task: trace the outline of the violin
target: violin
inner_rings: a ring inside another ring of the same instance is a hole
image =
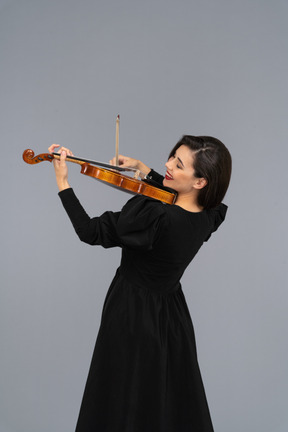
[[[115,166],[101,162],[86,159],[67,155],[66,161],[81,165],[81,173],[88,176],[101,181],[111,186],[129,193],[143,195],[160,201],[167,204],[174,204],[177,197],[177,192],[172,189],[160,185],[148,177],[142,180],[122,174],[123,171],[128,171],[135,172],[139,176],[139,171],[132,168],[124,168],[120,166]],[[60,155],[57,153],[43,153],[36,156],[33,150],[27,148],[23,153],[23,160],[29,164],[37,164],[44,161],[52,162],[55,159],[60,159]]]

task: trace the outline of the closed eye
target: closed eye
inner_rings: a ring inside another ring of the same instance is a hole
[[[177,157],[178,161],[179,161],[181,166],[178,165],[180,164],[177,164],[177,167],[181,169],[184,168],[185,168],[185,167],[182,161],[179,157],[176,156],[176,153],[174,157]]]
[[[177,166],[176,164],[177,168],[181,169],[185,168],[183,163],[181,159],[175,154],[177,153],[173,154],[170,158],[170,159],[174,159],[177,158],[180,163],[181,164],[177,163]]]

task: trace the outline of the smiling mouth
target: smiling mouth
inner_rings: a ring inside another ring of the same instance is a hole
[[[169,172],[167,171],[165,175],[165,179],[168,180],[173,180],[173,178]]]

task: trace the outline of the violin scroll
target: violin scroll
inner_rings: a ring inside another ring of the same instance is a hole
[[[26,163],[31,164],[36,164],[45,161],[53,162],[52,161],[54,158],[55,157],[51,154],[47,153],[43,153],[36,156],[35,155],[34,151],[31,149],[26,149],[23,153],[23,159]]]

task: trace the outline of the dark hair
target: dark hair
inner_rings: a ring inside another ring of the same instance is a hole
[[[190,149],[194,154],[194,161],[193,165],[195,178],[204,178],[208,181],[205,187],[199,190],[198,199],[198,204],[206,209],[215,207],[221,203],[225,195],[229,185],[232,167],[232,161],[230,153],[224,144],[219,140],[215,138],[207,136],[198,136],[184,135],[173,148],[169,156],[169,158],[174,155],[176,151],[180,146],[184,145]]]

